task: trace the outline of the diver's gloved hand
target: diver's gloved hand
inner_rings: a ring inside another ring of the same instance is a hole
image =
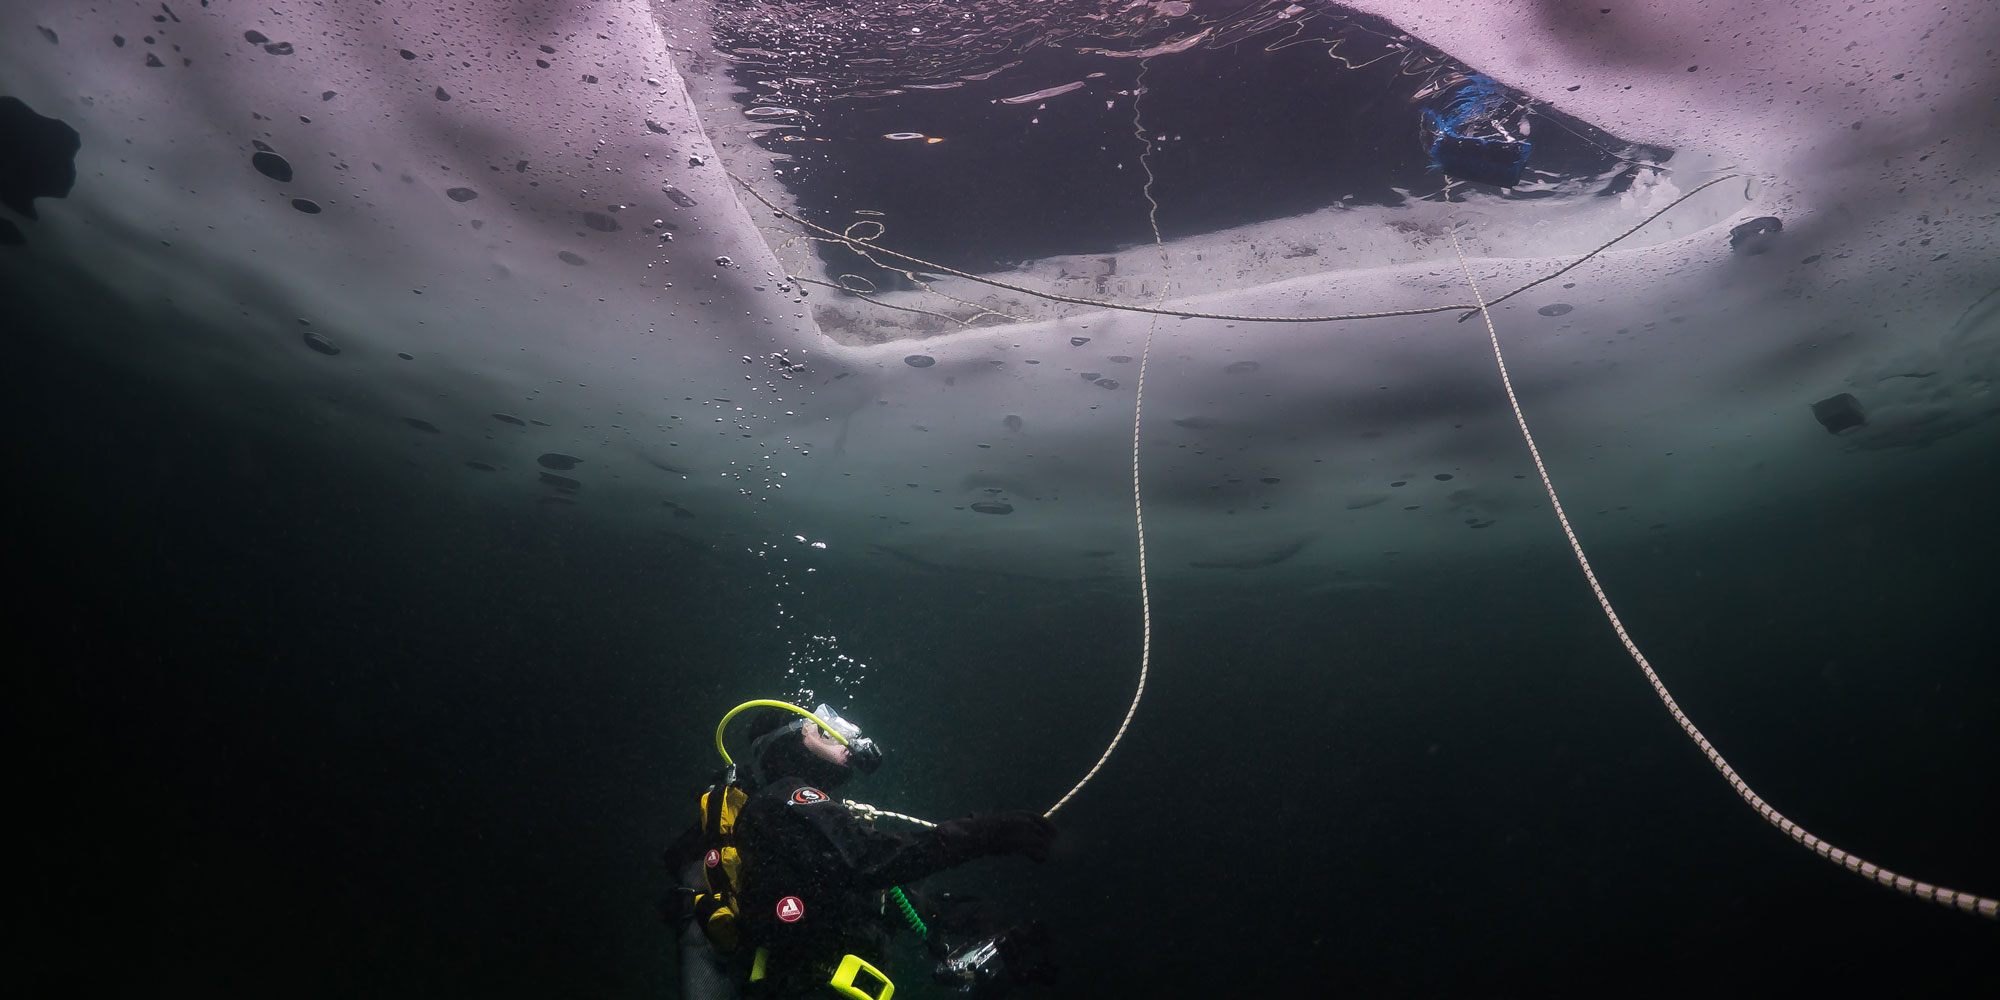
[[[943,837],[979,855],[1019,854],[1039,863],[1046,860],[1057,831],[1053,823],[1039,814],[1023,810],[1012,810],[968,817],[939,824],[938,830]]]

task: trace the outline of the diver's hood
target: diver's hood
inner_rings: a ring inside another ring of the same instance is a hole
[[[824,702],[813,710],[814,719],[796,718],[786,725],[754,740],[750,748],[751,775],[761,786],[780,776],[772,772],[768,759],[789,737],[801,740],[800,753],[807,753],[802,744],[804,727],[815,724],[843,740],[847,751],[845,765],[815,757],[811,759],[843,772],[856,771],[865,774],[874,772],[882,761],[883,753],[873,740],[863,735],[859,726],[842,717]]]

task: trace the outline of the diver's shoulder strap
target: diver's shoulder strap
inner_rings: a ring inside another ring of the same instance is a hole
[[[750,795],[738,781],[733,766],[725,769],[701,799],[702,819],[700,839],[704,892],[696,893],[693,902],[694,916],[713,945],[721,952],[733,952],[742,941],[744,928],[737,896],[740,889],[742,857],[736,842],[736,823]]]

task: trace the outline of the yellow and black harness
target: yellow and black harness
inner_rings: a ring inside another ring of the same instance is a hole
[[[747,980],[753,987],[766,981],[769,958],[769,946],[745,938],[756,936],[745,919],[740,898],[743,858],[736,839],[737,824],[750,795],[736,776],[735,765],[729,765],[700,799],[703,890],[693,894],[692,913],[711,945],[722,954],[734,954],[746,943],[755,947]],[[891,1000],[895,985],[880,971],[857,955],[848,954],[834,967],[827,983],[837,994],[853,1000]],[[892,891],[908,917],[916,913],[899,888]],[[918,920],[919,934],[926,930]]]
[[[694,897],[693,914],[711,944],[721,953],[733,953],[742,942],[741,909],[737,894],[741,881],[742,856],[736,844],[735,831],[737,821],[748,798],[748,792],[735,778],[733,765],[701,796],[702,830],[699,844],[702,850],[704,890]]]

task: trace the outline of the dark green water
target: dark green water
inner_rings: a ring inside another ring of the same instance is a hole
[[[45,996],[198,991],[214,995],[631,997],[672,995],[674,956],[651,903],[668,885],[654,855],[693,816],[686,794],[707,776],[712,720],[741,699],[785,693],[773,592],[755,559],[601,531],[584,508],[468,509],[427,489],[422,475],[332,448],[275,404],[257,425],[236,424],[73,345],[128,335],[85,316],[31,317],[10,336],[12,713],[24,980]],[[1787,843],[1744,808],[1674,727],[1603,624],[1551,526],[1546,547],[1506,566],[1469,561],[1399,578],[1391,590],[1307,593],[1237,575],[1156,587],[1154,685],[1126,747],[1062,819],[1062,850],[1046,867],[989,861],[950,880],[1050,922],[1061,941],[1062,996],[1734,995],[1838,986],[1908,995],[1976,995],[1998,984],[1994,926],[1873,888]],[[1747,510],[1714,529],[1596,553],[1602,575],[1685,706],[1765,796],[1811,829],[1877,862],[1961,889],[1996,892],[1994,775],[1996,486],[1990,435],[1909,466],[1921,472],[1801,506]],[[1095,756],[1128,698],[1138,653],[1136,596],[1033,581],[904,575],[812,581],[795,627],[829,630],[873,668],[847,701],[892,752],[861,797],[931,815],[1051,802]]]

